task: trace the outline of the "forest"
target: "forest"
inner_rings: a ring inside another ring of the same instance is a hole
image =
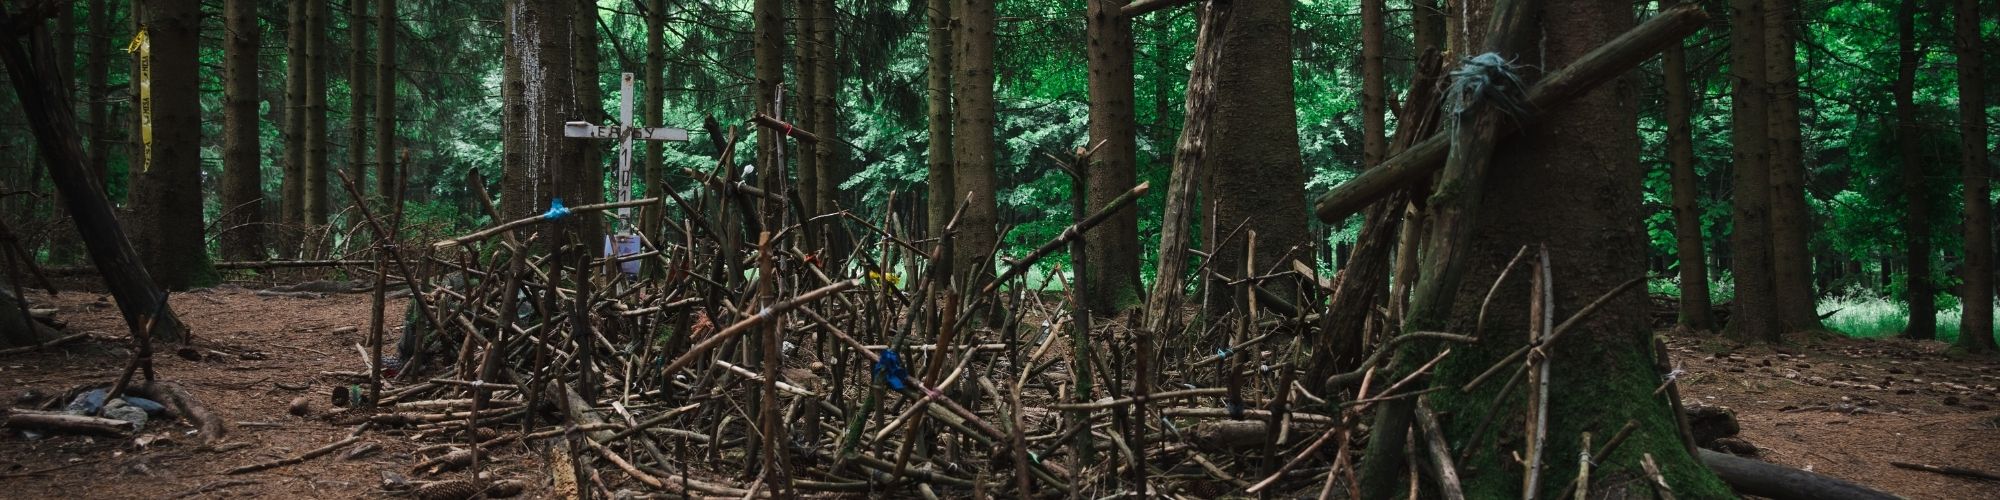
[[[651,498],[655,497],[1692,498],[1850,499],[2000,497],[2000,347],[1996,347],[1992,68],[2000,8],[1980,0],[418,0],[0,0],[0,272],[0,474],[26,494],[161,497]]]

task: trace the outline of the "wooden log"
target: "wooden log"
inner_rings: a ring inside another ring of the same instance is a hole
[[[170,308],[164,306],[163,291],[155,284],[131,245],[102,189],[104,183],[88,168],[75,125],[75,111],[68,107],[63,79],[59,77],[46,32],[34,32],[39,50],[32,58],[23,44],[19,26],[30,26],[34,23],[17,23],[14,17],[0,10],[0,61],[8,72],[38,146],[60,196],[106,286],[117,303],[129,329],[137,335],[144,331],[148,316],[158,311],[157,326],[151,333],[161,340],[179,342],[187,338],[187,330]]]
[[[1547,74],[1530,88],[1526,101],[1531,112],[1537,113],[1558,107],[1639,65],[1671,43],[1676,43],[1702,26],[1709,16],[1695,4],[1683,4],[1662,11],[1636,28],[1606,43],[1558,71]],[[1448,133],[1432,136],[1401,153],[1335,187],[1315,202],[1315,214],[1323,222],[1333,223],[1342,220],[1391,192],[1437,171],[1442,166],[1451,145]],[[1519,129],[1519,123],[1505,130],[1509,133]]]
[[[1988,472],[1960,467],[1898,462],[1891,462],[1891,465],[1900,468],[1929,472],[1940,474],[1996,481],[2000,481],[2000,475]]]
[[[1819,474],[1704,449],[1699,451],[1701,461],[1736,492],[1779,500],[1893,500],[1899,497],[1850,482]]]
[[[120,419],[67,414],[12,410],[5,415],[4,422],[0,422],[0,427],[22,429],[32,429],[66,433],[74,433],[125,436],[132,432],[131,423]]]

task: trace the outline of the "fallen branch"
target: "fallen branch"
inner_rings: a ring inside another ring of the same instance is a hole
[[[1898,497],[1857,484],[1815,473],[1703,449],[1698,451],[1700,460],[1737,493],[1766,497],[1776,500],[1892,500]]]
[[[499,234],[509,232],[519,228],[551,220],[550,214],[545,213],[508,222],[483,230],[455,238],[447,239],[433,243],[433,247],[440,250],[483,240]],[[586,205],[567,208],[567,214],[560,214],[556,217],[579,215],[590,212],[596,212],[628,207],[635,207],[659,204],[661,198],[646,198],[637,200]]]
[[[349,437],[325,446],[309,451],[297,456],[270,462],[236,467],[224,472],[232,475],[259,471],[301,463],[315,458],[329,454],[341,448],[354,443],[360,440],[360,436],[349,436]]]
[[[1905,469],[1921,471],[1954,476],[1980,479],[1992,481],[2000,481],[2000,476],[1989,472],[1953,466],[1943,466],[1898,462],[1890,462],[1892,466]]]

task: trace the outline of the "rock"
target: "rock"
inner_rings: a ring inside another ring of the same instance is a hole
[[[308,398],[302,396],[293,399],[290,403],[288,408],[288,412],[293,415],[303,417],[308,415],[312,409]]]
[[[1690,429],[1697,446],[1708,448],[1714,442],[1719,439],[1735,436],[1742,430],[1733,411],[1725,407],[1698,404],[1686,406],[1685,411]]]

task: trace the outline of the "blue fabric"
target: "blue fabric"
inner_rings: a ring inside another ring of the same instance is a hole
[[[72,414],[97,415],[106,402],[108,389],[100,388],[80,394],[64,408]],[[160,403],[144,398],[133,396],[121,397],[127,404],[143,410],[148,414],[159,415],[165,411],[165,407]]]
[[[561,197],[554,197],[551,201],[551,207],[541,216],[547,220],[560,220],[569,216],[571,213],[564,205]]]
[[[900,359],[898,353],[891,349],[883,352],[873,368],[874,375],[882,378],[891,389],[900,391],[905,389],[905,380],[907,372]]]

